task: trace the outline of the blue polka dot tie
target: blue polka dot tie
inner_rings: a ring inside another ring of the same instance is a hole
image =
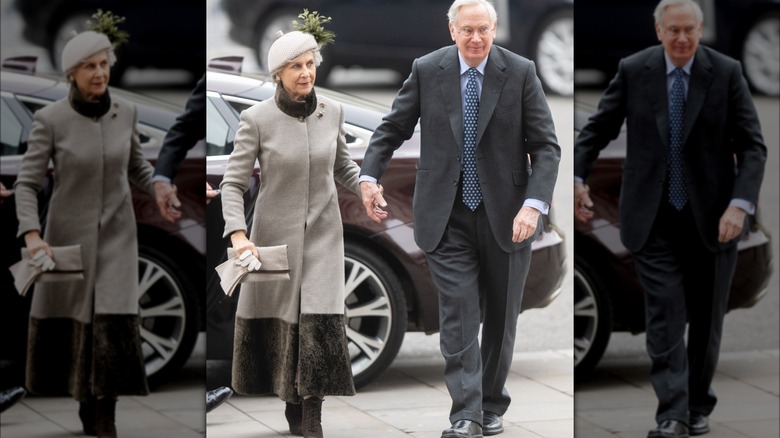
[[[671,97],[669,111],[670,134],[668,155],[669,181],[668,191],[670,204],[678,210],[682,210],[687,201],[687,197],[683,164],[682,145],[685,99],[684,82],[684,71],[678,68],[673,71],[674,77],[671,89]]]
[[[463,166],[463,179],[462,183],[463,197],[463,202],[474,212],[482,200],[482,195],[477,172],[475,155],[476,153],[476,136],[478,116],[479,98],[477,91],[476,76],[478,71],[474,68],[470,68],[467,72],[468,76],[465,92],[464,135]]]

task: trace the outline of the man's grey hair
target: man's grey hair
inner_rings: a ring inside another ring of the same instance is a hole
[[[653,14],[655,19],[655,24],[661,24],[665,10],[671,6],[688,6],[693,11],[698,24],[702,24],[703,20],[703,13],[701,8],[698,3],[692,0],[662,0],[656,7]]]
[[[454,25],[458,20],[460,11],[463,6],[478,5],[482,5],[486,8],[490,18],[491,24],[496,24],[497,20],[497,13],[492,3],[487,0],[455,0],[450,7],[447,15],[450,23]]]

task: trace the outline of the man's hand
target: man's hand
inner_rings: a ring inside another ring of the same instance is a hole
[[[519,243],[527,239],[533,235],[536,229],[538,223],[538,219],[541,212],[533,207],[523,206],[514,219],[513,224],[513,233],[512,242]]]
[[[729,206],[722,215],[719,222],[719,232],[718,241],[721,243],[725,243],[737,237],[741,234],[743,228],[746,212],[740,208],[735,206]]]
[[[367,214],[374,222],[379,223],[387,217],[387,212],[382,209],[388,206],[383,197],[383,190],[381,185],[367,181],[361,181],[360,186],[362,195],[363,203],[366,209]]]
[[[181,217],[181,211],[178,209],[182,206],[176,194],[176,186],[162,181],[155,181],[154,186],[156,201],[161,214],[168,222],[173,223]]]
[[[209,204],[213,198],[214,198],[219,195],[220,191],[218,190],[213,189],[207,181],[206,183],[206,203]]]
[[[593,203],[589,195],[589,186],[583,183],[574,182],[574,214],[576,219],[581,222],[586,223],[595,216],[591,208],[593,207]]]

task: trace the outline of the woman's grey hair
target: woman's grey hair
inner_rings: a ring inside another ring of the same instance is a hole
[[[454,25],[458,20],[460,11],[463,6],[478,5],[483,5],[487,10],[492,24],[496,24],[497,20],[497,13],[492,3],[487,0],[455,0],[450,7],[447,15],[449,22]]]
[[[671,6],[688,6],[693,11],[698,24],[702,24],[703,20],[703,13],[701,7],[694,0],[662,0],[656,7],[653,14],[656,24],[661,24],[665,10]]]
[[[72,75],[74,74],[77,69],[87,62],[88,59],[97,54],[102,52],[101,50],[82,59],[73,67],[64,73],[66,77],[70,82],[74,80]],[[105,51],[108,52],[108,59],[109,65],[111,68],[115,64],[117,59],[113,48],[105,49]]]
[[[294,58],[286,60],[278,69],[271,73],[272,79],[276,82],[281,82],[281,78],[280,74],[289,64],[302,55],[309,52],[304,52]],[[311,52],[313,52],[314,57],[315,67],[319,67],[323,59],[321,53],[320,49],[312,49]]]

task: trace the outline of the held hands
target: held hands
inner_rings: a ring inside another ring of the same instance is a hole
[[[589,195],[589,186],[583,183],[574,182],[574,214],[576,219],[582,223],[586,223],[594,217],[594,212],[592,211],[593,203]]]
[[[49,246],[41,237],[38,231],[31,231],[25,234],[25,243],[31,258],[29,262],[32,265],[40,268],[44,271],[50,271],[55,268],[55,263],[52,258],[52,252]]]
[[[727,242],[737,237],[741,234],[743,228],[746,212],[740,208],[735,206],[729,206],[722,215],[719,222],[719,233],[718,240],[721,244]]]
[[[381,185],[367,181],[361,181],[360,186],[362,195],[363,203],[366,209],[367,216],[375,222],[379,223],[387,217],[387,212],[382,209],[388,206],[383,196],[383,189]]]
[[[182,214],[180,210],[181,204],[177,196],[177,190],[175,185],[161,181],[155,181],[154,186],[156,201],[161,214],[168,222],[173,223],[180,218]]]
[[[523,206],[513,220],[513,232],[512,241],[515,243],[519,243],[524,241],[533,235],[536,229],[538,223],[538,219],[541,212],[533,207]]]
[[[235,264],[246,267],[250,271],[256,271],[260,269],[261,263],[258,258],[259,254],[256,247],[246,236],[244,231],[239,230],[232,233],[231,238],[232,246],[235,252],[239,257]]]

